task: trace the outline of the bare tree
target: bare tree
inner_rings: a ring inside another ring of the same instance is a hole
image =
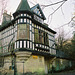
[[[60,31],[59,29],[59,33],[57,38],[56,39],[57,47],[56,45],[57,49],[64,51],[63,50],[63,44],[65,41],[64,37],[64,33],[63,32],[65,31],[60,32]]]
[[[60,31],[59,29],[59,33],[56,39],[56,49],[59,50],[66,52],[68,52],[66,51],[70,49],[69,46],[71,44],[70,40],[71,41],[70,39],[65,39],[65,35],[64,32],[65,34],[64,30],[62,30]],[[67,34],[66,33],[66,35],[67,35]]]

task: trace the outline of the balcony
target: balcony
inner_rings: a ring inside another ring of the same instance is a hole
[[[25,39],[20,39],[19,41],[18,39],[15,43],[15,49],[14,47],[15,50],[14,51],[20,50],[20,51],[24,50],[22,51],[30,51],[34,53],[34,52],[37,53],[37,52],[42,53],[53,55],[56,55],[56,50],[54,48],[50,48],[49,46],[43,44],[37,43],[35,43],[29,40]]]
[[[19,39],[21,40],[17,40],[15,43],[15,49],[25,48],[29,49],[33,49],[34,51],[34,43],[32,41],[25,39],[26,40],[22,39]]]

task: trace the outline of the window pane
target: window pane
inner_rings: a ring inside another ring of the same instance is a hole
[[[24,19],[24,22],[26,22],[26,19]]]
[[[32,48],[32,42],[30,42],[30,48]]]
[[[29,29],[29,24],[20,24],[18,27],[18,39],[29,39],[30,35],[29,32],[30,34]]]
[[[29,23],[29,19],[27,19],[27,23]]]
[[[43,44],[44,44],[44,32],[43,31],[39,31],[39,42]]]
[[[18,22],[19,24],[19,20],[18,18]]]
[[[30,33],[29,29],[30,31],[29,26],[29,24],[27,24],[27,38],[28,40],[30,36],[29,32]]]
[[[31,19],[30,21],[30,25],[32,23]]]
[[[20,25],[19,26],[20,31],[21,30],[26,29],[26,24],[22,24]]]
[[[26,14],[23,15],[26,16]]]
[[[34,37],[35,35],[34,41],[37,43],[39,43],[39,36],[38,29],[35,29],[35,32]]]
[[[48,35],[45,31],[44,36],[44,43],[45,45],[49,45]]]
[[[32,32],[30,32],[30,40],[32,40]]]
[[[30,24],[30,30],[32,30],[32,26]]]
[[[18,34],[19,39],[25,39],[26,37],[26,30],[19,30],[18,33],[19,31],[19,36]]]
[[[20,15],[23,16],[23,14]]]
[[[32,26],[32,32],[34,32],[34,28]]]
[[[23,19],[20,19],[21,24],[23,21]]]

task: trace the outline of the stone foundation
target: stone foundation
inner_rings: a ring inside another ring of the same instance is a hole
[[[47,61],[44,56],[34,55],[33,56],[31,52],[26,52],[22,51],[24,52],[16,52],[15,55],[15,59],[14,60],[15,64],[13,65],[15,65],[17,75],[23,75],[23,73],[29,72],[36,73],[34,72],[38,73],[42,73],[45,74],[46,73],[47,74],[48,73],[49,65],[51,59],[47,59]],[[4,57],[4,67],[1,69],[4,69],[5,73],[7,73],[7,75],[13,75],[14,75],[15,69],[13,68],[12,67],[12,59],[14,59],[10,56],[6,56],[8,57]],[[2,75],[4,75],[3,73]],[[11,73],[12,73],[13,74],[11,74]]]

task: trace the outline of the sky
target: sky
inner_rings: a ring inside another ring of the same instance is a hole
[[[74,12],[75,9],[74,8],[75,0],[67,0],[62,6],[61,8],[60,8],[51,16],[50,17],[49,16],[52,12],[53,14],[53,11],[57,9],[60,5],[61,4],[63,3],[61,3],[47,7],[43,9],[42,10],[46,18],[46,20],[44,22],[48,24],[50,28],[56,31],[57,32],[56,37],[59,33],[60,31],[60,34],[63,30],[65,37],[66,38],[71,38],[72,37],[73,29],[71,26],[71,24],[67,25],[64,26],[60,28],[60,26],[61,26],[69,22],[74,15],[73,16]],[[21,0],[8,0],[6,8],[7,12],[10,13],[10,11],[12,15],[16,10]],[[30,6],[31,7],[37,4],[38,3],[41,5],[47,5],[61,1],[63,0],[28,0],[28,2]],[[49,18],[48,20],[48,16]]]

